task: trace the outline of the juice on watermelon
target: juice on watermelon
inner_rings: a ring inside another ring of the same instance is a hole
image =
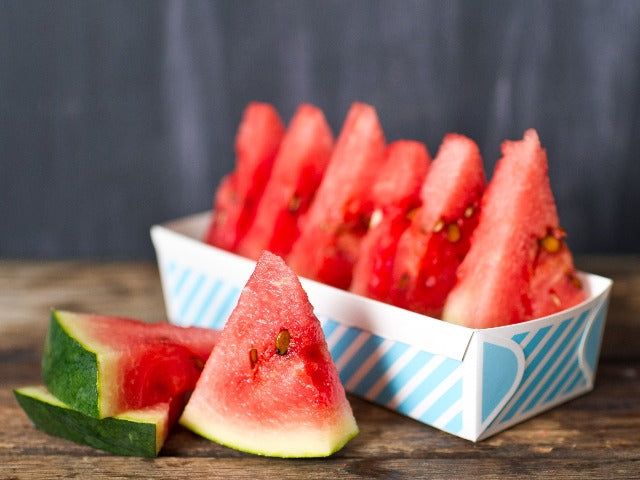
[[[274,161],[284,134],[284,127],[276,109],[267,103],[252,102],[245,108],[235,141],[236,159],[236,169],[223,179],[215,195],[211,222],[205,237],[207,243],[233,252],[253,221],[257,206],[269,178]]]
[[[389,292],[397,243],[400,236],[409,225],[411,214],[420,204],[419,192],[430,162],[430,157],[425,145],[419,142],[403,140],[390,144],[387,150],[385,163],[377,175],[376,181],[371,190],[372,202],[374,208],[369,229],[362,242],[357,260],[354,267],[350,290],[355,293],[386,302]]]
[[[309,104],[303,104],[297,110],[286,132],[275,160],[271,175],[258,205],[256,215],[250,228],[238,245],[237,253],[256,260],[263,250],[268,250],[283,257],[288,254],[293,243],[299,235],[299,219],[308,209],[314,194],[319,185],[330,158],[333,147],[333,135],[321,110]]]
[[[577,280],[572,258],[564,240],[564,232],[560,227],[554,199],[549,183],[546,151],[541,147],[536,130],[528,130],[521,141],[505,141],[502,146],[502,157],[497,164],[483,200],[479,223],[473,237],[470,250],[458,270],[457,281],[447,300],[443,315],[444,320],[475,328],[495,327],[520,322],[568,308],[585,299],[586,295]]]
[[[383,166],[386,145],[384,135],[374,108],[363,103],[354,103],[350,109],[321,183],[309,210],[302,220],[300,235],[287,258],[287,262],[297,274],[340,288],[347,289],[351,282],[353,266],[358,254],[360,242],[367,231],[372,208],[368,191],[375,180],[376,173]]]
[[[410,227],[404,231],[398,242],[392,277],[392,284],[389,295],[391,303],[417,312],[433,316],[439,316],[449,292],[455,283],[457,269],[468,250],[471,235],[477,224],[479,206],[485,185],[485,176],[481,157],[477,145],[469,138],[456,134],[448,134],[443,140],[436,157],[430,168],[420,193],[422,205],[413,217]]]

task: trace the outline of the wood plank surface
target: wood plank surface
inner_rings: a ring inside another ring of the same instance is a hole
[[[52,307],[135,317],[150,321],[166,319],[156,264],[128,262],[60,262],[0,261],[0,463],[0,479],[97,478],[388,478],[568,478],[640,478],[640,257],[584,257],[577,260],[579,268],[615,279],[603,345],[603,351],[594,391],[476,444],[447,434],[355,397],[350,397],[361,433],[341,451],[327,459],[286,460],[257,457],[220,446],[179,427],[171,435],[157,459],[119,457],[49,436],[35,429],[17,405],[12,393],[12,388],[39,382],[39,365],[49,312]]]

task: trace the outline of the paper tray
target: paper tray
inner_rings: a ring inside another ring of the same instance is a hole
[[[588,300],[575,307],[557,314],[519,324],[488,329],[473,329],[451,324],[366,298],[304,278],[301,282],[322,324],[330,350],[346,389],[351,393],[468,440],[477,441],[590,390],[593,386],[612,281],[606,278],[580,272],[579,276],[590,293]],[[241,290],[254,268],[255,262],[201,242],[210,217],[209,211],[151,227],[151,235],[156,250],[168,317],[172,323],[185,326],[194,325],[221,329],[235,305]]]

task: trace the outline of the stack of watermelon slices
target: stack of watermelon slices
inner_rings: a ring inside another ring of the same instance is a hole
[[[485,196],[486,181],[479,149],[473,140],[458,134],[446,134],[431,167],[426,146],[405,140],[388,145],[374,107],[356,102],[351,107],[332,152],[330,131],[316,107],[307,106],[294,116],[277,155],[272,175],[266,179],[265,195],[258,199],[256,220],[243,231],[237,229],[229,236],[237,239],[236,245],[226,249],[255,259],[262,249],[274,251],[286,258],[288,264],[299,275],[421,313],[471,327],[487,327],[521,322],[572,307],[586,298],[577,275],[557,215],[548,180],[546,155],[534,130],[528,131],[522,141],[504,143],[503,154]],[[263,130],[246,125],[252,119],[246,115],[239,131],[256,132],[256,149],[265,143]],[[249,185],[253,174],[239,162],[232,176]],[[206,241],[213,243],[218,218],[228,216],[217,205]],[[231,197],[225,178],[215,198]],[[243,208],[252,211],[252,204]]]
[[[358,428],[327,346],[321,326],[297,277],[278,256],[265,252],[260,258],[223,332],[193,327],[186,328],[165,324],[146,324],[135,320],[53,311],[45,344],[42,366],[44,385],[15,389],[16,399],[34,424],[47,433],[118,454],[153,457],[157,455],[176,420],[188,428],[224,445],[255,454],[284,457],[323,457],[336,452],[358,433]]]

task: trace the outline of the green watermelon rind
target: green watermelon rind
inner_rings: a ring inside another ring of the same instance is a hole
[[[49,328],[46,336],[42,361],[42,378],[45,385],[51,393],[66,404],[88,416],[99,418],[106,416],[106,412],[101,411],[99,381],[99,370],[97,354],[78,341],[64,326],[64,320],[56,310],[52,310]]]
[[[36,427],[48,434],[119,455],[143,457],[156,457],[167,434],[169,407],[167,403],[141,410],[132,410],[113,417],[98,419],[84,414],[70,407],[58,399],[43,386],[30,386],[15,389],[14,394],[19,404]]]
[[[227,447],[248,453],[262,456],[286,458],[314,458],[327,457],[342,449],[345,445],[359,433],[359,429],[352,415],[345,415],[343,428],[338,431],[327,432],[333,437],[333,441],[328,444],[320,441],[315,449],[312,445],[311,437],[319,432],[311,431],[306,432],[301,431],[297,432],[298,441],[291,441],[279,442],[279,438],[282,438],[282,430],[273,433],[258,431],[253,435],[249,434],[243,426],[237,429],[229,428],[221,423],[215,426],[210,423],[202,424],[202,417],[198,411],[193,409],[185,412],[179,422],[182,426],[203,437]],[[269,438],[268,443],[262,440],[256,437]],[[234,438],[241,439],[237,441],[230,440]],[[292,432],[296,429],[292,427]]]

